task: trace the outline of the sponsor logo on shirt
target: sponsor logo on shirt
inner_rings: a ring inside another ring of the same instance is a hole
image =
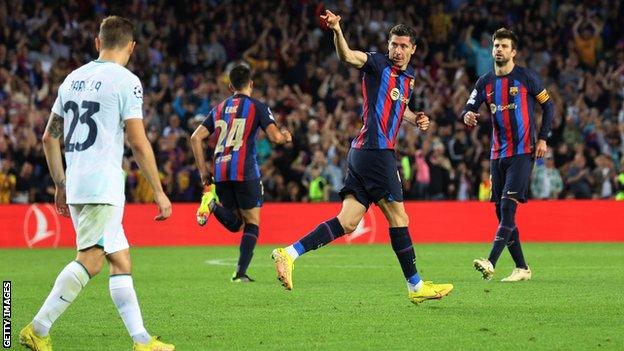
[[[490,103],[490,110],[492,114],[496,113],[498,110],[498,112],[502,112],[506,110],[512,110],[516,109],[516,105],[515,103],[511,103],[507,105],[497,105],[492,103],[491,105]]]

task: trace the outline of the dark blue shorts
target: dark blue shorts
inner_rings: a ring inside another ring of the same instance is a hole
[[[363,205],[368,208],[371,203],[376,203],[382,199],[399,202],[403,202],[403,194],[401,182],[398,171],[395,155],[393,150],[385,149],[378,150],[360,149],[350,149],[348,156],[348,168],[345,180],[345,184],[340,192],[340,196],[344,199],[347,194],[351,194]]]
[[[511,198],[523,203],[527,201],[530,179],[534,161],[531,154],[522,154],[503,158],[496,159],[491,161],[490,172],[492,183],[492,195],[490,201],[497,203],[504,197]]]
[[[246,210],[262,206],[263,202],[263,196],[264,192],[262,183],[260,179],[253,179],[255,180],[241,181],[230,181],[216,182],[216,192],[222,205],[226,208],[232,210],[239,209]]]

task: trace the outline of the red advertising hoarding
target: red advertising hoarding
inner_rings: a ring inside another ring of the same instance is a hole
[[[523,241],[562,242],[605,241],[624,241],[624,202],[608,201],[533,201],[519,207],[517,221]],[[157,211],[156,205],[138,205],[132,204],[125,207],[124,222],[125,231],[131,246],[182,246],[205,245],[231,245],[238,244],[240,236],[226,231],[212,216],[206,226],[200,228],[195,221],[196,204],[174,204],[172,217],[163,222],[153,221]],[[490,242],[497,225],[492,204],[477,202],[407,202],[406,208],[410,218],[410,234],[415,242]],[[50,204],[34,204],[30,205],[0,205],[0,247],[74,247],[75,235],[70,219],[58,216]],[[259,244],[286,244],[292,242],[311,230],[320,222],[335,216],[340,208],[340,203],[304,204],[267,203],[262,207]],[[388,242],[388,224],[379,209],[373,205],[354,233],[340,239],[337,243],[359,244]]]

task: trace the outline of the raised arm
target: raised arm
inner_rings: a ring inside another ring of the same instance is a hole
[[[326,9],[325,15],[321,15],[321,18],[326,21],[328,26],[334,32],[334,42],[337,54],[341,61],[345,62],[356,68],[361,68],[367,62],[367,56],[364,52],[350,49],[343,34],[339,24],[341,17],[332,13],[332,12]]]
[[[582,22],[583,22],[583,18],[579,16],[579,17],[575,22],[572,29],[574,38],[576,39],[580,37],[579,28]]]

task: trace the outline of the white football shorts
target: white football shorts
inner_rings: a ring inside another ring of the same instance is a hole
[[[115,206],[107,204],[80,204],[78,205],[69,205],[71,217],[77,235],[76,240],[76,246],[79,251],[95,246],[101,246],[107,255],[124,249],[130,248],[123,229],[122,222],[124,207]]]

